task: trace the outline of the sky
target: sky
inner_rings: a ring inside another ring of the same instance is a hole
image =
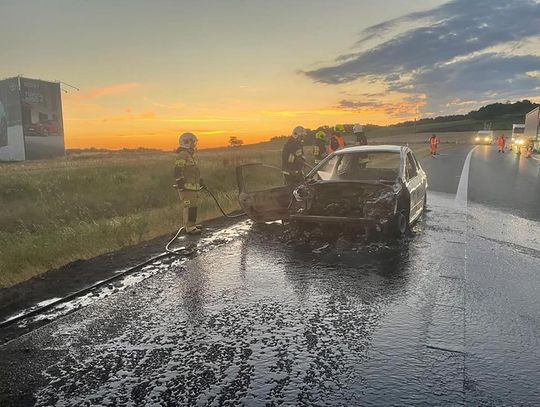
[[[466,112],[487,103],[527,98],[535,100],[540,97],[540,2],[536,0],[333,0],[91,0],[0,0],[0,23],[1,77],[20,75],[48,80],[60,80],[81,90],[64,85],[63,102],[66,146],[71,148],[90,147],[119,148],[148,147],[173,149],[181,132],[191,131],[199,137],[201,147],[223,146],[233,134],[248,143],[290,133],[297,124],[310,128],[341,123],[387,124],[424,117]]]

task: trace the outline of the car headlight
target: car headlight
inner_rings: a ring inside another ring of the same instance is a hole
[[[479,141],[480,139],[481,138],[477,137],[476,136],[475,141]]]
[[[524,144],[524,140],[519,140],[518,139],[517,144],[521,145]]]
[[[489,141],[490,140],[488,136],[487,138],[486,136],[485,141]]]

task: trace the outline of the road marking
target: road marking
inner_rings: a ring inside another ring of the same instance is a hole
[[[476,146],[471,149],[466,158],[463,166],[462,171],[455,198],[455,202],[463,206],[467,207],[467,199],[468,187],[470,164],[471,159],[473,151],[479,146]]]

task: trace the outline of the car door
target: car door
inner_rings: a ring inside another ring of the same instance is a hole
[[[263,164],[257,163],[243,165],[236,168],[236,173],[239,192],[239,202],[241,207],[250,219],[256,222],[260,223],[278,220],[287,219],[292,196],[293,186],[284,185],[284,179],[280,168]]]
[[[409,218],[410,222],[414,221],[420,214],[422,210],[425,191],[422,178],[419,173],[419,169],[416,165],[416,161],[413,156],[411,151],[408,151],[406,155],[405,164],[405,170],[406,186],[409,192],[410,198],[410,209]]]

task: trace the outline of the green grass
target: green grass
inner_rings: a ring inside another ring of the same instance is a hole
[[[181,223],[181,210],[177,193],[172,187],[174,153],[112,153],[72,156],[67,159],[0,165],[0,287],[10,286],[43,272],[75,260],[88,258],[174,231]],[[277,165],[281,146],[268,144],[263,146],[201,151],[199,155],[202,177],[226,210],[238,209],[235,170],[237,165],[250,162],[262,162]],[[206,194],[201,193],[200,221],[220,216],[217,208]]]
[[[133,244],[175,231],[181,225],[181,210],[177,193],[172,187],[174,154],[158,152],[117,152],[73,155],[64,160],[57,160],[0,164],[0,279],[0,287],[11,286],[39,274],[78,259],[86,259]],[[235,167],[241,164],[259,162],[279,166],[282,141],[232,149],[223,148],[202,151],[198,154],[202,176],[206,185],[210,188],[227,211],[238,209]],[[204,221],[221,215],[211,198],[201,192],[199,220]],[[275,186],[277,181],[263,171],[248,181],[258,189],[262,186]],[[428,145],[418,145],[419,156],[427,155]],[[305,148],[308,158],[311,150],[309,146]]]

